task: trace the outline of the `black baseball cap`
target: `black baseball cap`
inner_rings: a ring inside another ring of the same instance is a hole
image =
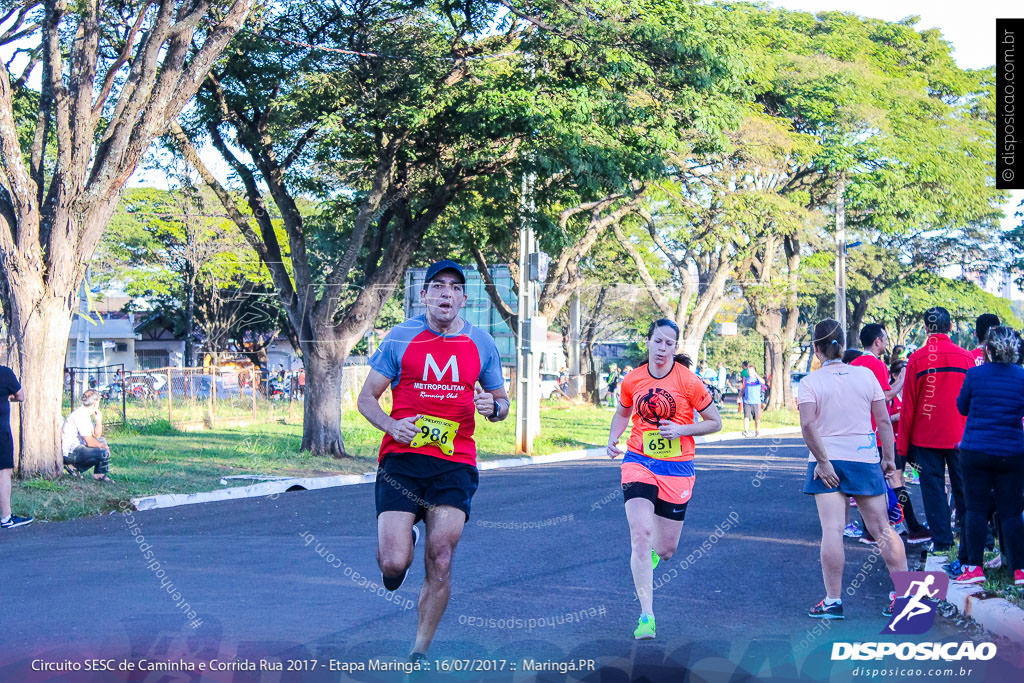
[[[463,285],[466,283],[466,278],[462,267],[457,263],[448,259],[443,259],[432,264],[427,270],[424,280],[424,285],[432,280],[439,274],[444,271],[452,271],[457,274]]]

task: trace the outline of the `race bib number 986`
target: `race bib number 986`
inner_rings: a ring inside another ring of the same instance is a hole
[[[658,430],[651,430],[643,432],[643,453],[649,457],[660,459],[672,458],[681,456],[681,449],[679,439],[669,439],[662,436]]]
[[[413,448],[417,448],[432,444],[438,446],[444,454],[450,456],[454,455],[454,440],[459,424],[453,421],[429,415],[424,415],[414,423],[421,430],[413,439],[410,444]]]

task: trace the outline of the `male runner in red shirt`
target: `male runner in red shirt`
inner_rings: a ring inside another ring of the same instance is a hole
[[[479,482],[474,439],[475,411],[493,421],[505,420],[509,412],[509,400],[505,390],[498,352],[492,336],[461,318],[459,312],[467,301],[464,271],[455,261],[441,260],[428,268],[419,297],[427,312],[392,328],[370,360],[371,369],[358,398],[358,408],[368,421],[385,433],[381,447],[375,492],[378,526],[378,561],[386,590],[396,591],[405,579],[419,534],[415,524],[423,518],[426,528],[425,578],[420,596],[418,630],[409,661],[422,659],[431,642],[450,595],[452,557],[470,512],[470,502]],[[394,405],[389,416],[382,410],[378,399],[390,385]]]

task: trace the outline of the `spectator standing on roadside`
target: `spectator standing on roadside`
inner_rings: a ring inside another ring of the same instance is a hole
[[[905,363],[890,385],[889,369],[882,360],[888,345],[888,336],[884,327],[876,323],[869,323],[862,328],[859,335],[863,353],[851,361],[850,365],[863,367],[871,371],[880,384],[887,406],[901,394],[905,380]],[[923,543],[931,540],[931,535],[919,524],[914,513],[911,498],[906,490],[903,474],[906,464],[906,458],[895,456],[896,471],[891,478],[891,485],[904,514],[908,531],[908,543]],[[881,438],[878,434],[877,425],[872,417],[872,429],[876,432],[877,446],[881,454]],[[875,540],[866,531],[861,541],[870,544]]]
[[[843,354],[841,359],[842,363],[847,364],[852,364],[854,360],[855,360],[864,354],[860,349],[846,349]]]
[[[609,368],[607,379],[607,400],[610,407],[617,407],[619,392],[618,388],[621,378],[617,364],[612,363]]]
[[[811,618],[843,619],[842,586],[845,553],[843,545],[843,524],[847,496],[855,497],[868,530],[878,539],[879,549],[890,575],[907,570],[904,545],[888,524],[885,479],[895,472],[892,431],[880,385],[867,369],[841,363],[845,335],[839,322],[827,318],[815,326],[812,347],[822,366],[802,379],[797,393],[802,435],[810,451],[803,492],[814,496],[821,527],[820,561],[826,596],[807,612]],[[893,616],[896,592],[890,592],[888,606],[881,612],[886,616]],[[876,450],[876,437],[871,428],[872,417],[876,422],[883,449]]]
[[[969,370],[957,399],[957,408],[967,419],[960,450],[966,501],[966,520],[963,526],[962,542],[966,547],[966,561],[962,561],[962,571],[956,579],[956,583],[983,583],[985,579],[982,563],[990,506],[994,497],[1002,527],[1001,542],[1003,554],[1010,559],[1015,585],[1024,585],[1024,523],[1021,518],[1024,499],[1024,371],[1020,366],[1021,335],[1008,327],[994,326],[985,330],[983,347],[986,362]]]
[[[966,509],[959,457],[957,449],[963,435],[965,419],[957,409],[956,402],[968,370],[976,365],[970,353],[953,343],[948,336],[951,326],[950,314],[945,308],[936,306],[925,311],[924,322],[929,335],[923,346],[910,355],[907,365],[897,443],[897,454],[916,463],[919,469],[921,491],[927,520],[936,551],[950,550],[954,540],[949,508],[945,491],[945,480],[947,468],[952,486],[956,510],[962,511]],[[961,563],[965,557],[964,547],[961,543]]]
[[[992,328],[1000,325],[1000,320],[995,314],[989,313],[985,313],[977,317],[975,328],[975,337],[978,345],[975,349],[969,352],[975,360],[975,365],[981,365],[986,362],[985,357],[985,339],[988,331]]]
[[[742,405],[744,420],[743,437],[749,436],[749,421],[753,418],[755,427],[754,436],[759,437],[759,426],[762,407],[762,394],[764,385],[752,365],[746,362],[746,376],[743,378],[739,395],[739,401]]]
[[[700,364],[698,370],[695,374],[699,377],[706,382],[711,381],[710,369],[708,364],[706,360],[702,360]]]
[[[720,362],[718,365],[716,383],[718,390],[724,395],[728,387],[728,371],[724,363]]]
[[[25,395],[16,375],[10,367],[0,365],[0,528],[6,529],[26,525],[34,521],[34,517],[22,517],[12,514],[11,503],[12,479],[14,464],[14,450],[13,435],[10,425],[10,401],[24,402]]]

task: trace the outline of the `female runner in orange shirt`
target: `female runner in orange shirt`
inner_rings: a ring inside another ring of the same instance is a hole
[[[704,383],[690,370],[691,360],[684,354],[676,354],[679,331],[677,325],[668,319],[660,319],[651,324],[647,336],[648,362],[629,373],[622,382],[620,402],[611,423],[607,452],[612,459],[624,454],[617,443],[632,418],[632,426],[623,461],[621,480],[631,540],[631,570],[642,612],[633,636],[637,639],[651,639],[656,636],[653,609],[653,570],[659,561],[670,559],[677,547],[687,506],[694,484],[694,436],[714,433],[722,428],[719,413]],[[694,412],[699,412],[704,421],[694,424]]]

